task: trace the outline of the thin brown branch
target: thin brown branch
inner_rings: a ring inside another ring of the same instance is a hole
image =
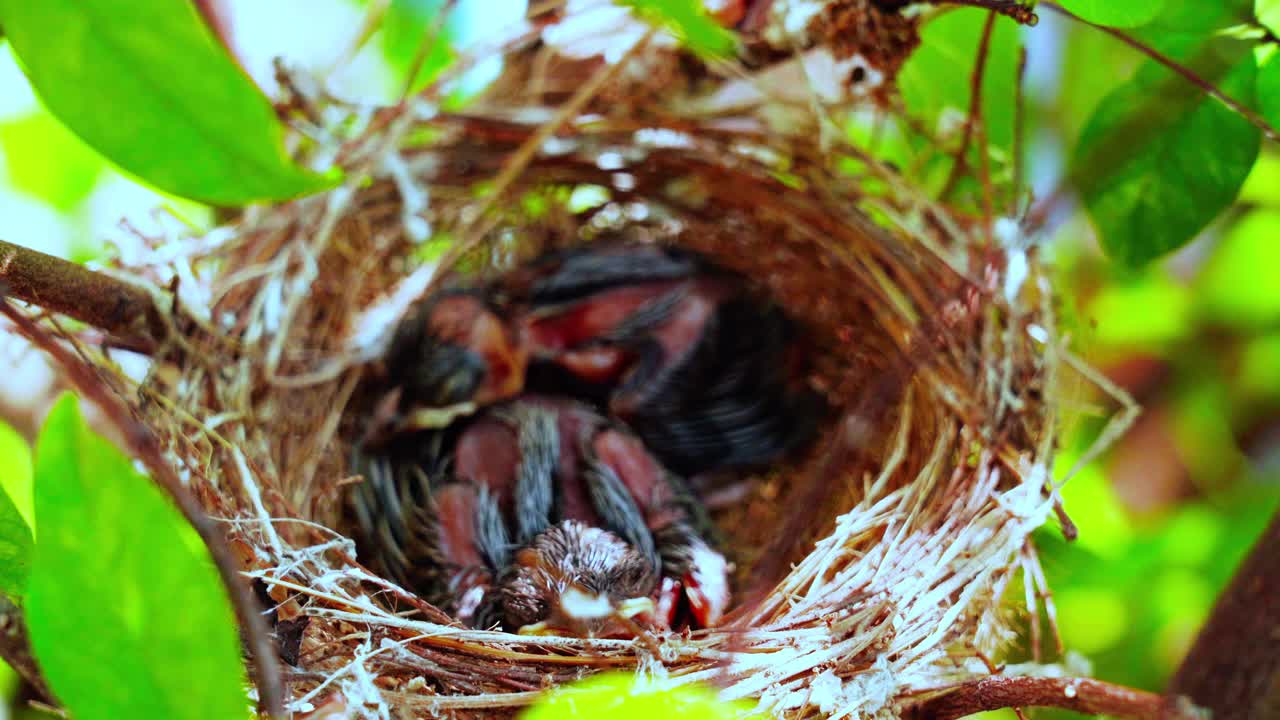
[[[1237,720],[1280,717],[1280,561],[1280,513],[1277,513],[1220,597],[1186,658],[1171,682],[1171,690],[1191,697],[1195,702],[1212,710],[1216,720]]]
[[[78,264],[25,247],[0,240],[0,288],[6,294],[103,330],[110,335],[115,345],[144,353],[152,353],[168,333],[166,322],[149,294],[143,290],[111,276],[90,270]]]
[[[930,0],[930,4],[945,5],[957,5],[981,8],[990,10],[994,13],[1008,17],[1019,23],[1034,27],[1038,22],[1038,17],[1031,6],[1035,3],[1029,3],[1025,0]]]
[[[120,431],[129,452],[147,468],[153,480],[166,492],[206,545],[227,589],[254,657],[255,678],[261,705],[272,716],[283,717],[285,695],[278,656],[267,622],[248,582],[242,576],[239,564],[219,526],[205,513],[198,500],[183,483],[166,458],[154,435],[138,421],[117,394],[111,391],[94,370],[47,331],[6,300],[0,299],[0,313],[9,319],[20,334],[46,353],[61,367],[72,384],[84,398],[96,404]]]
[[[916,720],[956,720],[976,713],[1008,708],[1045,707],[1059,708],[1092,715],[1106,715],[1137,720],[1195,720],[1203,715],[1184,700],[1170,699],[1156,694],[1087,678],[1008,677],[994,676],[959,685],[944,694],[926,700],[914,707],[908,716]]]
[[[1116,28],[1095,24],[1083,19],[1050,0],[1043,0],[1040,4],[1068,18],[1094,28],[1120,41],[1126,45],[1181,76],[1190,83],[1243,117],[1260,130],[1271,141],[1280,143],[1280,132],[1258,113],[1230,96],[1188,67],[1122,31]]]
[[[974,69],[970,77],[970,102],[959,150],[957,151],[955,162],[945,184],[939,195],[939,199],[945,200],[955,188],[960,178],[967,168],[967,156],[975,130],[982,122],[982,89],[989,50],[995,21],[997,16],[995,12],[990,12],[987,17],[978,46]],[[984,147],[981,152],[986,153],[988,149]]]
[[[31,686],[42,701],[57,704],[34,658],[21,609],[0,593],[0,657]]]

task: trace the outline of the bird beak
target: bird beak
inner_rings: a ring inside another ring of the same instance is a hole
[[[398,428],[400,431],[409,432],[421,430],[432,430],[445,428],[458,418],[467,416],[474,413],[477,408],[476,403],[468,401],[438,408],[425,407],[412,409],[401,421]]]

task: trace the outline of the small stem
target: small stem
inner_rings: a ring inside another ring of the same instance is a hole
[[[241,576],[241,568],[224,535],[170,465],[155,437],[146,426],[135,419],[131,411],[115,393],[111,392],[94,370],[37,323],[0,297],[0,313],[12,322],[18,333],[49,355],[63,370],[70,381],[83,397],[97,405],[121,432],[129,452],[147,468],[154,482],[169,494],[180,511],[205,543],[226,587],[254,657],[254,665],[261,706],[273,717],[284,717],[285,697],[279,659],[269,628],[249,583]]]
[[[1153,693],[1091,679],[1077,678],[1011,677],[993,676],[959,685],[945,694],[926,700],[913,708],[909,717],[919,720],[956,720],[975,713],[1008,708],[1053,707],[1093,715],[1106,715],[1137,720],[1195,720],[1202,716],[1184,701],[1172,700]]]
[[[939,195],[939,200],[945,200],[955,188],[961,176],[967,168],[967,155],[975,129],[982,122],[982,88],[992,33],[997,15],[993,12],[988,14],[978,46],[974,69],[970,77],[970,104],[959,149],[951,172]],[[988,149],[984,147],[981,152],[986,153]]]
[[[112,336],[115,345],[148,354],[154,351],[168,334],[168,326],[152,298],[146,291],[103,273],[95,272],[75,263],[25,247],[0,240],[0,292],[101,329]]]
[[[1040,4],[1066,17],[1096,29],[1119,40],[1126,45],[1176,73],[1210,96],[1218,100],[1262,131],[1269,141],[1280,142],[1280,132],[1261,116],[1224,92],[1186,66],[1118,29],[1092,23],[1077,16],[1051,0],[1041,0]]]

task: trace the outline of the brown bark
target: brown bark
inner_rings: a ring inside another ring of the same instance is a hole
[[[1198,704],[1212,710],[1215,720],[1238,720],[1280,717],[1280,516],[1278,512],[1224,591],[1186,658],[1171,682],[1170,691],[1189,696]]]
[[[3,293],[98,328],[111,335],[112,344],[145,353],[153,352],[168,333],[168,325],[149,294],[144,290],[108,275],[90,270],[78,264],[25,247],[0,240],[0,289]]]
[[[960,685],[945,694],[927,700],[913,708],[909,717],[919,720],[955,720],[976,713],[1006,708],[1053,707],[1093,715],[1104,715],[1139,720],[1194,720],[1201,716],[1184,701],[1169,699],[1152,693],[1091,679],[1077,678],[1010,677],[993,676]]]
[[[43,702],[53,703],[54,699],[41,673],[33,655],[21,610],[8,599],[0,594],[0,657],[21,677],[28,683]]]

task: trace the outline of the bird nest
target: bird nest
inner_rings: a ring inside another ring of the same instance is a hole
[[[503,77],[463,114],[443,112],[437,100],[451,76],[394,107],[368,108],[341,102],[288,75],[288,113],[303,155],[339,163],[348,179],[327,193],[249,210],[213,233],[146,238],[143,258],[116,268],[172,304],[168,333],[144,379],[108,376],[210,515],[221,520],[246,572],[270,606],[293,712],[343,708],[358,717],[512,714],[546,689],[603,669],[635,670],[672,683],[711,682],[727,698],[752,698],[777,717],[900,717],[937,690],[992,673],[992,664],[1040,627],[1037,601],[1048,594],[1030,537],[1054,513],[1053,460],[1059,375],[1069,359],[1054,326],[1052,290],[1033,253],[957,209],[934,201],[831,126],[831,114],[851,106],[874,107],[915,42],[913,21],[862,3],[833,3],[831,7],[859,6],[874,23],[858,49],[845,33],[816,31],[857,21],[837,12],[813,17],[803,43],[783,34],[755,53],[756,66],[703,65],[642,24],[614,57],[574,48],[532,25],[497,49],[508,59]],[[369,404],[363,381],[400,317],[447,269],[484,277],[542,252],[606,234],[687,246],[751,278],[798,319],[815,350],[810,384],[836,411],[806,455],[753,477],[742,494],[717,512],[723,547],[737,567],[734,606],[724,622],[707,630],[647,634],[632,640],[529,636],[468,628],[359,564],[344,510],[349,487],[362,481],[347,464]],[[774,97],[787,83],[760,81],[770,73],[810,73],[805,87],[816,94],[815,57],[827,63],[831,97]],[[117,369],[109,357],[85,350],[101,368]],[[859,89],[870,75],[882,85]]]

